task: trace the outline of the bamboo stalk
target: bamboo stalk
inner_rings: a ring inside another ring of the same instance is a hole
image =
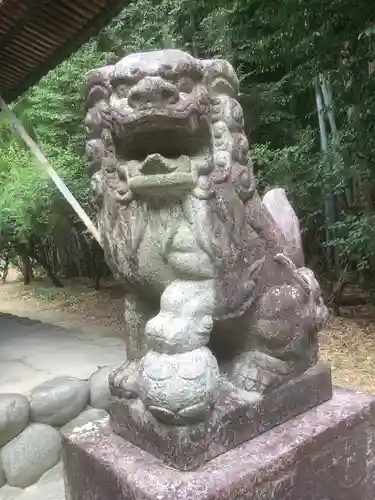
[[[339,146],[339,138],[334,112],[331,86],[329,80],[325,76],[321,74],[320,77],[320,84],[327,114],[331,129],[333,139]]]
[[[318,116],[320,136],[321,148],[325,169],[327,169],[328,136],[324,111],[323,97],[318,76],[314,80],[316,105]],[[325,222],[325,232],[326,244],[331,240],[331,233],[330,224],[334,221],[333,217],[334,207],[334,202],[331,187],[325,183],[324,188],[324,200]],[[331,247],[329,245],[326,250],[327,258],[327,263],[329,271],[332,271],[332,266],[334,258],[334,254]]]
[[[39,147],[29,135],[23,126],[0,95],[0,108],[26,144],[30,150],[35,156],[40,167],[47,173],[61,193],[66,199],[88,230],[100,245],[101,245],[100,235],[96,227],[60,177],[46,158]]]
[[[315,91],[316,103],[318,115],[320,135],[321,145],[321,149],[325,154],[328,149],[328,137],[324,115],[324,109],[322,95],[321,93],[319,80],[317,77],[314,82],[315,86]]]

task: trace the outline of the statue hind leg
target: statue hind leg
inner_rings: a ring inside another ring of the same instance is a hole
[[[271,391],[286,382],[300,375],[316,363],[318,356],[317,334],[327,318],[327,311],[322,300],[319,286],[312,272],[306,268],[297,269],[288,258],[281,254],[275,258],[288,267],[293,276],[293,280],[287,284],[271,286],[260,298],[251,310],[248,318],[247,333],[251,348],[235,357],[230,365],[229,374],[230,379],[238,386],[246,390],[263,393]]]

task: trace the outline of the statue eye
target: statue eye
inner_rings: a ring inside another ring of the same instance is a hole
[[[195,85],[193,80],[189,77],[183,77],[179,79],[176,86],[177,86],[180,92],[187,93],[191,93],[194,88]]]
[[[121,83],[123,84],[119,84],[116,88],[116,92],[119,98],[126,98],[129,90],[129,86],[127,84]]]

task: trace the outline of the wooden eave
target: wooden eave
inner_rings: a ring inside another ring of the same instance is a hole
[[[29,88],[38,82],[40,78],[75,51],[91,37],[95,35],[130,2],[126,0],[0,0],[0,94],[8,103],[13,101]]]

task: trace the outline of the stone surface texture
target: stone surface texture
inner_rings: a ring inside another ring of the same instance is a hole
[[[27,488],[26,488],[18,498],[18,500],[66,500],[63,475],[62,464],[60,463],[44,474],[38,482]]]
[[[63,476],[63,469],[61,461],[56,465],[51,468],[40,477],[39,473],[37,482],[25,488],[15,487],[5,483],[6,479],[3,471],[1,457],[0,455],[0,500],[65,500],[65,492]],[[107,425],[109,421],[109,415],[105,410],[92,408],[86,410],[70,422],[66,424],[60,429],[60,433],[69,433],[74,431],[77,427],[94,425],[97,420]],[[20,459],[24,465],[23,455],[20,452]]]
[[[280,229],[281,229],[285,239],[287,241],[286,254],[296,265],[298,267],[304,267],[304,259],[299,221],[286,196],[285,190],[281,188],[276,188],[266,192],[263,198],[263,203],[270,213]]]
[[[187,425],[195,421],[205,422],[220,394],[223,381],[250,393],[266,394],[298,377],[317,363],[318,333],[327,316],[319,286],[312,272],[304,266],[298,220],[286,197],[280,192],[269,193],[263,202],[257,191],[244,128],[243,113],[238,100],[238,79],[231,65],[223,60],[200,60],[180,50],[170,49],[129,55],[114,64],[91,71],[87,77],[87,106],[86,126],[91,135],[86,151],[92,162],[92,188],[98,211],[98,222],[107,261],[115,275],[123,281],[128,291],[125,314],[128,338],[128,360],[110,376],[112,394],[127,399],[138,399],[155,418],[168,424]]]
[[[57,377],[39,386],[33,390],[30,396],[31,421],[43,423],[55,426],[62,426],[77,416],[85,407],[89,399],[89,386],[86,381],[71,377]]]
[[[332,399],[214,459],[195,471],[181,472],[165,466],[156,458],[113,433],[110,428],[97,426],[83,427],[63,440],[63,457],[66,474],[67,496],[69,500],[90,500],[97,498],[103,500],[189,500],[193,499],[206,500],[373,500],[375,496],[375,399],[369,396],[345,390],[337,390]]]
[[[332,394],[330,369],[324,365],[319,363],[299,378],[288,383],[268,395],[259,396],[256,392],[252,394],[231,387],[221,392],[213,410],[206,421],[194,423],[189,426],[168,426],[154,418],[149,412],[145,412],[142,402],[138,399],[128,401],[123,399],[114,400],[108,410],[111,415],[112,430],[120,436],[161,459],[166,464],[182,470],[187,470],[196,468],[220,454],[229,450],[287,420],[331,398]]]
[[[109,414],[105,410],[94,408],[90,408],[81,413],[81,414],[60,428],[60,433],[67,433],[72,432],[74,428],[79,427],[93,421],[101,420],[106,418],[109,419]]]
[[[24,430],[29,421],[30,408],[28,399],[24,396],[17,394],[0,394],[0,446],[2,446],[11,440]]]
[[[102,367],[95,372],[90,378],[89,387],[90,385],[90,405],[95,408],[102,409],[104,410],[108,408],[110,400],[111,395],[109,385],[109,374],[113,371],[115,367],[111,366],[105,366],[107,367]]]
[[[0,454],[7,482],[11,486],[24,488],[31,485],[39,479],[44,473],[57,464],[60,458],[61,450],[61,435],[57,430],[48,425],[37,423],[32,423],[19,435],[7,444],[1,449]]]
[[[27,488],[18,488],[7,485],[0,489],[0,500],[65,500],[65,492],[63,476],[62,464],[61,462],[43,475],[38,482]]]

